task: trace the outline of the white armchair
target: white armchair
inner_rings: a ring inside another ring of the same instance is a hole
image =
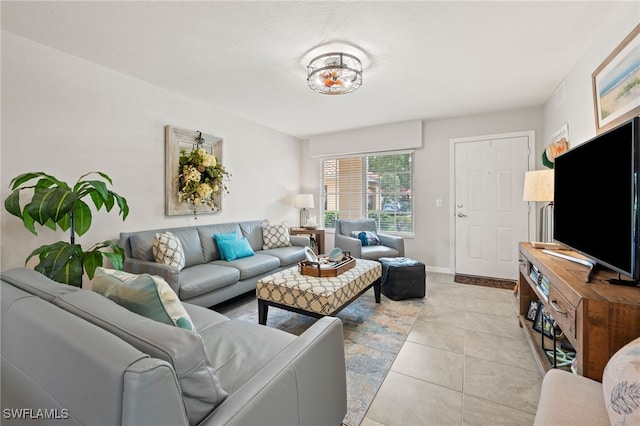
[[[354,258],[377,260],[383,257],[404,257],[404,241],[402,237],[377,233],[377,224],[374,219],[364,219],[342,220],[336,220],[334,246],[340,248],[344,251],[349,251]],[[381,245],[363,245],[361,240],[355,236],[363,231],[376,233],[380,241]]]

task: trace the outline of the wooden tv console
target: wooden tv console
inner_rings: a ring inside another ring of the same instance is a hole
[[[605,280],[617,277],[617,273],[606,270],[598,270],[589,283],[585,282],[589,267],[543,253],[542,249],[533,248],[530,243],[520,243],[519,306],[520,322],[542,375],[553,366],[541,345],[541,334],[532,329],[532,322],[525,319],[530,300],[540,300],[546,307],[566,337],[576,350],[578,374],[601,382],[605,365],[614,353],[628,342],[640,336],[640,287],[630,287],[610,284]],[[529,275],[533,265],[549,280],[549,294],[547,298]],[[571,255],[576,253],[569,251],[562,251],[562,253]]]

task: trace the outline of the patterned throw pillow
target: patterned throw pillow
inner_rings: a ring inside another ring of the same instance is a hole
[[[604,370],[602,382],[605,402],[609,418],[612,425],[631,425],[640,424],[640,338],[637,338],[616,352],[608,362]]]
[[[288,247],[292,245],[290,240],[288,226],[284,221],[282,224],[272,225],[268,223],[262,223],[263,237],[263,250],[264,250],[282,247]]]
[[[154,258],[157,263],[163,263],[168,265],[177,267],[180,271],[185,265],[185,255],[180,241],[172,232],[166,232],[164,233],[156,233],[152,249]]]
[[[351,237],[356,238],[360,240],[362,246],[369,246],[380,245],[382,244],[378,236],[375,232],[369,231],[351,231]]]
[[[133,274],[121,271],[97,267],[92,284],[92,290],[100,294],[131,311],[148,318],[170,325],[186,329],[190,331],[195,331],[192,321],[175,293],[165,280],[158,276],[147,274]]]

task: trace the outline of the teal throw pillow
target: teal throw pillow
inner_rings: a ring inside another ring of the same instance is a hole
[[[369,231],[351,231],[351,237],[356,238],[360,240],[362,246],[369,246],[380,245],[382,244],[378,236],[375,232]]]
[[[126,272],[98,267],[95,272],[92,284],[92,290],[98,293],[131,311],[153,320],[192,331],[196,331],[190,318],[176,294],[165,280],[158,276],[147,274],[131,274]]]
[[[252,256],[255,254],[246,237],[226,240],[224,239],[215,239],[221,254],[221,258],[228,261],[232,261],[236,259]]]
[[[240,239],[240,236],[234,231],[227,233],[218,233],[213,236],[215,242],[219,252],[221,260],[226,260],[225,254],[221,248],[219,242],[232,241]]]

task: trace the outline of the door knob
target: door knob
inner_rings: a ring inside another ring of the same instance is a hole
[[[467,215],[461,212],[456,215],[461,218],[463,217],[467,217]]]

